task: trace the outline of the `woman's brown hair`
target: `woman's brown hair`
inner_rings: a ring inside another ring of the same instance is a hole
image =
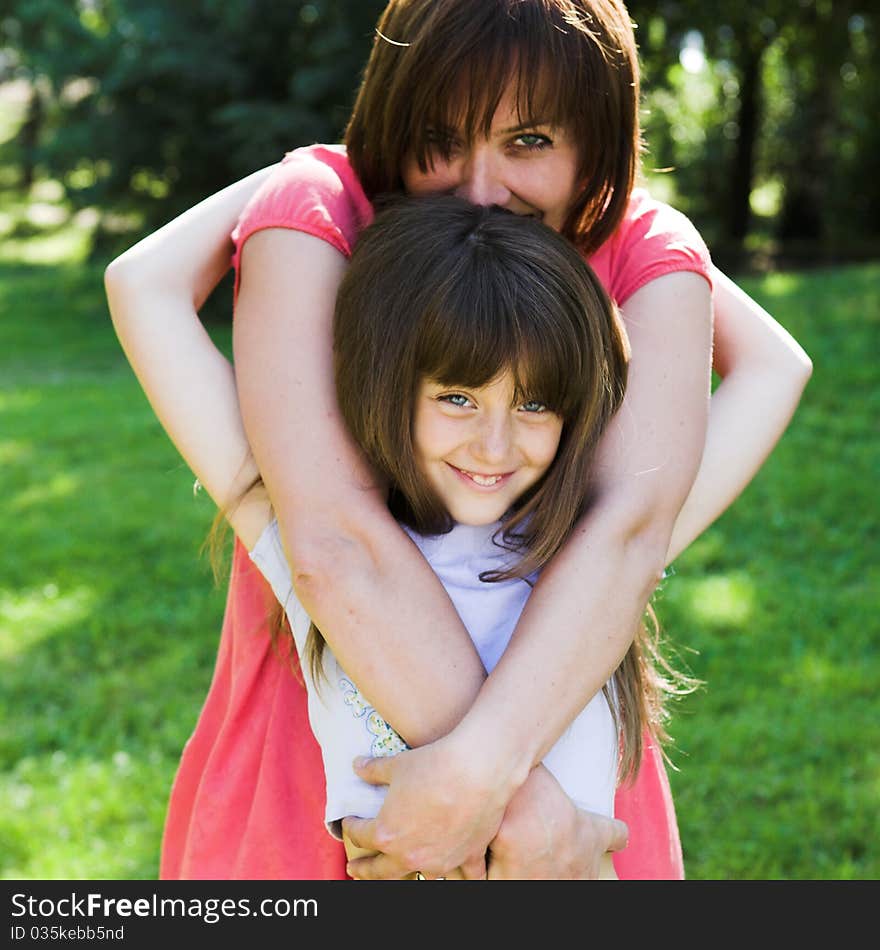
[[[580,146],[579,191],[561,232],[586,253],[593,252],[610,236],[622,218],[633,187],[641,149],[639,118],[639,70],[633,27],[624,4],[614,0],[391,0],[379,20],[371,52],[345,135],[349,158],[369,198],[402,191],[401,169],[408,158],[414,158],[424,172],[444,147],[433,140],[435,129],[454,128],[468,140],[488,133],[498,104],[512,84],[520,118],[564,127]]]

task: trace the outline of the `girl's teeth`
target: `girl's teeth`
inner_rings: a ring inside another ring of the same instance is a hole
[[[475,482],[480,485],[488,487],[497,483],[501,477],[500,475],[486,477],[470,473],[466,473]]]

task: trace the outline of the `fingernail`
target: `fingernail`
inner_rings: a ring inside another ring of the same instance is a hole
[[[367,757],[359,756],[354,759],[354,764],[353,762],[355,768],[362,768],[366,766],[369,760]]]

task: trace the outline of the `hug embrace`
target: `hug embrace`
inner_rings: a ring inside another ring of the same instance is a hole
[[[121,343],[163,426],[237,535],[219,655],[210,691],[172,788],[160,867],[163,878],[683,878],[685,869],[662,755],[666,698],[691,684],[667,664],[645,607],[665,566],[734,501],[782,435],[810,375],[810,360],[784,330],[716,268],[690,222],[639,187],[638,63],[632,23],[617,0],[391,0],[383,14],[342,145],[310,146],[207,199],[122,255],[106,271],[108,302]],[[229,267],[235,266],[234,370],[203,329],[198,308]],[[710,393],[712,365],[721,379]]]

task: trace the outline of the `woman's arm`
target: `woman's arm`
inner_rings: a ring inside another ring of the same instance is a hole
[[[133,369],[160,422],[203,487],[221,509],[229,507],[228,521],[250,550],[269,519],[269,506],[265,491],[258,487],[244,494],[258,474],[245,435],[238,404],[233,367],[212,341],[198,317],[198,310],[228,269],[232,247],[229,236],[248,199],[272,171],[266,168],[216,194],[133,246],[109,265],[105,273],[105,288],[114,328]]]
[[[239,396],[249,441],[278,518],[297,596],[365,697],[410,745],[423,747],[407,753],[444,777],[443,803],[426,816],[420,796],[409,796],[409,817],[429,840],[454,841],[445,871],[463,864],[468,877],[485,874],[485,847],[496,831],[514,787],[501,782],[452,802],[451,788],[472,789],[473,763],[445,752],[444,737],[467,711],[486,675],[481,662],[447,594],[421,554],[388,512],[384,493],[344,427],[336,402],[332,362],[332,319],[336,292],[345,267],[345,256],[324,241],[296,230],[266,229],[249,236],[243,248],[233,339]]]
[[[493,749],[503,762],[526,758],[530,767],[538,762],[578,711],[610,676],[627,650],[664,565],[675,520],[693,484],[702,456],[708,415],[712,329],[710,288],[701,276],[684,272],[657,278],[635,293],[622,308],[632,352],[626,399],[599,446],[595,501],[565,546],[539,578],[508,647],[456,732],[464,740],[484,744],[491,733]],[[552,673],[535,674],[552,663]]]
[[[409,741],[419,742],[441,734],[466,707],[459,690],[471,674],[473,696],[485,672],[442,586],[417,550],[388,514],[381,492],[368,486],[372,478],[344,431],[338,431],[339,443],[314,423],[328,411],[320,397],[332,398],[332,369],[306,343],[291,339],[271,355],[264,353],[261,371],[268,383],[267,402],[278,409],[281,419],[267,455],[280,459],[285,470],[295,469],[318,497],[306,525],[317,532],[328,527],[320,518],[326,507],[349,512],[340,499],[351,486],[342,472],[354,473],[355,518],[364,530],[372,529],[372,518],[386,531],[370,535],[383,551],[384,575],[350,565],[355,556],[348,549],[336,557],[331,602],[339,598],[343,605],[342,625],[364,641],[364,661],[349,665],[360,685],[380,681],[367,695],[389,685],[374,671],[392,671],[401,694],[394,721]],[[233,245],[229,237],[246,203],[272,170],[264,170],[206,200],[121,255],[106,269],[105,284],[114,326],[128,357],[161,423],[207,491],[221,508],[236,500],[258,473],[241,420],[236,382],[249,379],[246,371],[235,372],[210,339],[198,317],[198,309],[228,269]],[[250,245],[285,244],[277,265],[295,289],[285,295],[280,274],[273,275],[282,300],[296,300],[296,313],[322,314],[329,332],[336,287],[345,263],[342,255],[318,239],[295,232],[279,231],[256,234],[246,248],[248,277],[242,283],[236,340],[249,354],[247,330],[261,258]],[[395,631],[406,642],[369,647],[363,629],[381,628],[409,581],[400,561],[410,561],[418,577],[427,571],[428,593]],[[264,491],[252,493],[232,511],[233,528],[249,548],[257,538],[268,510]],[[293,395],[278,405],[276,388],[283,393],[287,370],[300,359],[306,366],[305,377],[292,383]],[[352,621],[358,603],[344,600],[349,579],[357,596],[366,591],[370,613]],[[420,679],[408,648],[426,644],[425,678]],[[273,450],[291,428],[297,451]],[[419,709],[418,727],[406,729],[407,710]],[[448,609],[450,631],[440,634],[441,616]],[[436,623],[423,609],[435,596]],[[326,369],[331,384],[322,388],[321,371]],[[456,686],[455,701],[445,690],[446,683]],[[362,533],[353,531],[350,547],[355,548]],[[434,708],[428,711],[427,695],[434,697]],[[338,478],[345,489],[332,492]],[[454,643],[465,647],[457,657]]]
[[[228,223],[218,230],[221,238],[217,243],[218,250],[213,254],[216,262],[213,277],[205,279],[204,272],[211,269],[205,265],[195,268],[188,278],[187,271],[181,266],[178,271],[179,282],[173,287],[167,288],[169,305],[174,300],[182,299],[192,308],[196,307],[226,268],[229,244],[226,238],[229,228]],[[157,290],[157,275],[142,271],[143,288],[153,292]],[[428,720],[437,709],[437,705],[418,703],[419,710]],[[211,260],[211,254],[207,253],[208,244],[200,245],[196,242],[195,247],[201,247],[201,251]],[[193,281],[193,285],[188,287],[183,286],[187,280]],[[467,698],[465,694],[461,703],[466,706]],[[336,257],[340,256],[328,248],[326,249]],[[195,278],[200,272],[203,276],[199,279]],[[393,715],[385,714],[393,721]],[[127,272],[114,268],[122,274]],[[290,237],[303,237],[291,234]],[[129,269],[128,277],[133,276]],[[129,290],[136,289],[129,285]],[[199,283],[203,289],[198,290]],[[457,682],[454,676],[452,682]],[[464,692],[468,692],[467,686]],[[181,258],[181,263],[185,258]]]
[[[777,442],[794,411],[812,368],[809,359],[796,343],[771,317],[727,278],[717,272],[719,317],[714,362],[723,381],[712,401],[712,415],[707,428],[708,359],[710,336],[708,289],[698,276],[684,273],[653,281],[630,298],[623,310],[633,354],[626,400],[600,447],[598,500],[561,553],[539,579],[509,646],[457,731],[477,737],[489,734],[511,695],[519,701],[506,720],[511,756],[522,754],[524,734],[532,736],[534,763],[614,667],[617,652],[626,649],[662,566],[708,526],[737,497]],[[534,677],[546,650],[567,660],[560,668],[583,672],[578,689],[576,676]],[[572,622],[582,634],[571,633]]]
[[[346,257],[325,241],[305,233],[274,228],[258,231],[244,243],[233,337],[239,397],[250,443],[277,515],[299,599],[365,697],[410,745],[422,745],[447,733],[464,714],[484,677],[484,670],[457,613],[435,574],[387,509],[385,494],[344,426],[337,407],[332,362],[332,321],[336,293],[346,265]]]
[[[626,401],[601,443],[597,501],[536,585],[507,649],[462,722],[443,741],[442,755],[433,751],[440,743],[359,770],[363,778],[378,771],[390,785],[383,809],[374,821],[351,820],[346,827],[356,846],[401,856],[426,873],[440,874],[453,853],[440,817],[460,799],[512,785],[517,789],[571,721],[610,676],[627,650],[664,564],[674,521],[693,482],[702,453],[709,397],[711,334],[710,290],[706,280],[692,273],[677,273],[654,280],[632,296],[623,311],[633,350]],[[451,762],[472,762],[469,774],[447,783]],[[423,823],[437,829],[436,840],[423,841]],[[471,828],[474,841],[488,830],[484,825]],[[433,778],[430,795],[424,791]]]
[[[770,315],[726,276],[716,269],[713,273],[715,319],[714,324],[714,366],[722,380],[712,395],[706,442],[699,471],[687,499],[676,520],[667,556],[667,564],[675,558],[731,505],[752,479],[787,427],[812,372],[812,362],[802,348]]]

